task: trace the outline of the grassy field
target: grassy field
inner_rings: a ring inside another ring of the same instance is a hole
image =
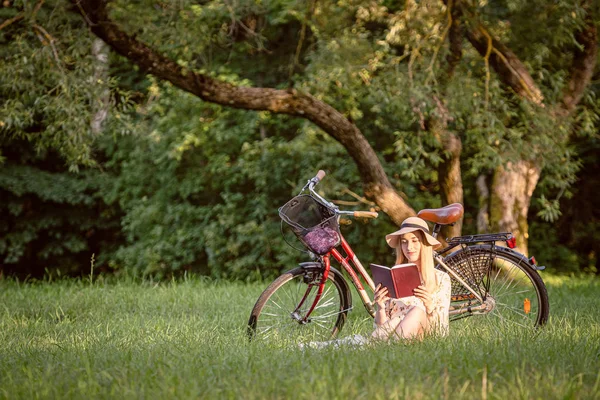
[[[126,282],[114,283],[67,281],[55,283],[20,283],[9,280],[0,281],[0,398],[246,398],[329,398],[338,399],[450,398],[526,399],[533,398],[600,398],[600,279],[555,277],[544,274],[552,304],[548,326],[538,332],[511,330],[472,330],[459,321],[451,324],[451,335],[447,338],[407,344],[380,344],[363,348],[304,350],[280,343],[248,342],[245,336],[245,324],[255,300],[266,285],[191,280],[163,284]],[[360,304],[353,312],[341,335],[368,332],[373,324]]]

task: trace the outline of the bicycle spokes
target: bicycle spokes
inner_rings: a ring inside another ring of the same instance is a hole
[[[489,318],[478,318],[476,324],[491,323],[495,325],[502,324],[526,327],[530,327],[543,323],[547,317],[547,309],[542,310],[542,300],[545,308],[547,304],[546,297],[542,297],[542,284],[538,281],[539,277],[523,262],[524,258],[514,253],[505,252],[492,246],[482,245],[467,247],[447,257],[444,261],[460,279],[471,287],[475,293],[469,290],[454,277],[452,281],[452,294],[451,319],[458,319],[475,314],[486,314]],[[477,295],[481,296],[481,301],[477,299]]]
[[[300,274],[292,277],[275,289],[262,306],[260,313],[260,319],[255,328],[257,334],[264,338],[290,339],[297,340],[302,339],[306,340],[325,339],[333,335],[340,319],[344,317],[348,310],[344,305],[338,286],[329,278],[325,283],[319,300],[315,305],[315,301],[320,283],[319,277]]]

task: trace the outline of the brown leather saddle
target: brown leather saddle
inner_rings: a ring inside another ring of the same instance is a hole
[[[424,209],[418,212],[417,216],[425,220],[438,224],[443,225],[447,225],[452,224],[459,220],[463,216],[464,212],[463,206],[459,203],[454,203],[447,206],[441,208],[431,209]]]

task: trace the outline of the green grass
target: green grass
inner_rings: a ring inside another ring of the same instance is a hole
[[[545,398],[600,398],[600,280],[545,276],[551,304],[550,321],[544,329],[537,331],[506,329],[468,329],[460,321],[452,323],[450,337],[414,343],[380,344],[364,348],[304,350],[280,343],[246,342],[245,325],[254,302],[266,284],[217,283],[197,280],[163,284],[125,282],[115,283],[68,281],[53,283],[20,283],[8,280],[0,281],[0,398],[246,398],[354,398],[377,399],[400,398]],[[361,305],[357,304],[341,336],[370,331],[372,323]]]

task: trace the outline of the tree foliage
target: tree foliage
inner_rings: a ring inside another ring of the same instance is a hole
[[[595,143],[600,110],[595,79],[574,111],[561,112],[573,62],[583,43],[578,35],[598,23],[598,8],[588,2],[511,0],[482,2],[425,0],[400,2],[347,0],[337,2],[278,0],[264,1],[141,2],[111,1],[106,15],[134,41],[170,61],[181,74],[172,85],[139,68],[162,69],[127,59],[123,47],[109,56],[110,74],[98,79],[91,49],[95,35],[86,4],[54,0],[36,3],[12,1],[0,9],[0,98],[1,155],[0,194],[8,199],[1,207],[4,224],[0,239],[0,263],[5,271],[42,271],[47,267],[68,271],[85,270],[92,251],[103,269],[166,276],[188,270],[219,277],[245,278],[273,273],[290,267],[298,256],[282,242],[276,209],[296,193],[304,180],[321,167],[331,173],[321,186],[326,195],[358,209],[381,209],[366,183],[365,167],[355,156],[353,142],[331,131],[337,127],[308,117],[310,121],[277,114],[280,106],[269,106],[258,112],[227,108],[228,104],[189,85],[186,93],[178,88],[184,76],[233,88],[272,88],[278,91],[252,93],[286,94],[293,101],[328,105],[366,139],[391,186],[414,209],[442,206],[441,168],[452,157],[445,135],[451,134],[461,143],[460,163],[465,193],[465,232],[476,232],[480,206],[474,181],[510,163],[529,161],[542,170],[529,217],[537,228],[572,212],[565,200],[577,195],[577,179],[595,162],[579,158],[588,143]],[[490,55],[483,56],[468,32],[456,39],[451,28],[461,21],[463,31],[487,33],[497,52],[509,49],[528,70],[540,94],[535,102],[509,85],[495,68]],[[365,260],[381,260],[391,254],[381,238],[394,224],[386,217],[370,225],[357,221],[343,230]],[[105,106],[107,90],[111,110],[99,134],[89,124],[98,108]],[[558,233],[530,239],[535,250],[559,237]],[[253,99],[231,105],[245,108]],[[303,117],[301,106],[289,114]],[[460,55],[450,44],[461,43]]]

